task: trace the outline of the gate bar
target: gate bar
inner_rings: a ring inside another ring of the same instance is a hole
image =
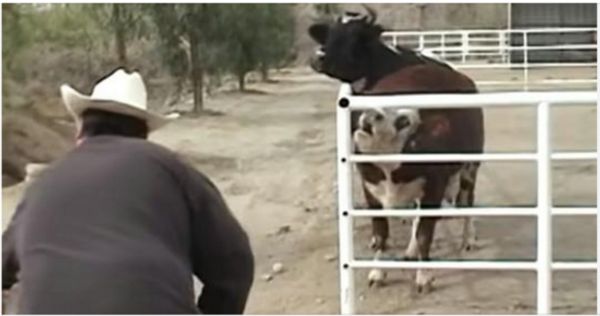
[[[377,95],[369,96],[359,95],[355,96],[351,95],[345,95],[340,99],[345,99],[349,104],[349,108],[353,110],[365,110],[373,108],[373,103],[377,103],[377,108],[425,108],[429,109],[450,108],[457,108],[480,107],[484,105],[493,105],[496,107],[510,107],[523,106],[530,107],[541,102],[548,102],[554,105],[565,104],[591,103],[597,100],[597,92],[593,91],[565,91],[561,92],[493,92],[482,94],[465,93],[443,94],[417,94],[395,95]],[[351,89],[348,84],[343,84],[341,90]],[[352,102],[347,98],[351,98]]]
[[[472,154],[449,154],[441,153],[439,154],[378,154],[374,155],[360,154],[351,154],[348,159],[352,162],[426,162],[469,161],[533,161],[537,160],[537,153],[494,153]],[[553,160],[595,160],[597,154],[592,152],[558,152],[550,154]]]
[[[596,189],[597,193],[596,202],[597,209],[596,218],[596,246],[597,244],[596,255],[597,266],[596,275],[596,305],[597,315],[600,315],[600,178],[598,168],[600,165],[600,137],[598,137],[598,123],[600,120],[600,113],[598,110],[598,104],[596,104],[596,115],[597,113],[596,128],[597,141],[596,148],[596,169],[597,173],[596,176],[597,180]],[[596,16],[600,15],[600,6],[596,5]],[[597,94],[600,94],[600,87],[596,84],[596,90]],[[600,55],[597,49],[596,54],[596,62],[600,57]],[[594,33],[597,39],[597,29]]]
[[[378,268],[381,269],[448,269],[471,270],[537,270],[537,261],[492,261],[470,260],[440,261],[416,261],[394,260],[386,260],[380,259],[378,260],[354,260],[350,262],[350,267],[356,269]],[[596,270],[597,266],[595,261],[584,262],[556,262],[552,263],[552,270]]]
[[[353,219],[348,212],[352,207],[352,187],[351,182],[352,165],[349,161],[348,157],[351,151],[351,139],[347,134],[351,131],[350,120],[350,111],[344,98],[341,96],[350,95],[351,91],[350,86],[342,87],[339,92],[337,115],[337,133],[338,179],[338,194],[339,244],[339,259],[341,314],[351,315],[354,314],[354,302],[355,298],[354,289],[354,273],[349,267],[348,263],[352,260],[354,254],[353,247]]]
[[[538,190],[537,197],[537,206],[538,210],[537,221],[537,307],[537,313],[547,315],[552,313],[551,303],[552,289],[552,218],[551,214],[552,200],[551,151],[550,124],[550,114],[549,103],[543,102],[538,104],[537,113],[537,150],[538,154],[537,169],[537,186]]]
[[[437,209],[355,209],[349,210],[349,214],[354,217],[413,217],[417,216],[422,217],[432,216],[437,217],[448,217],[471,216],[485,217],[490,216],[536,216],[538,212],[536,207],[475,207],[473,208],[459,208]],[[564,216],[571,215],[575,216],[582,215],[596,215],[597,211],[597,207],[552,207],[552,215]]]

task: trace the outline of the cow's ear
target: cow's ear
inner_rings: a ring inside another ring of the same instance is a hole
[[[328,34],[329,30],[329,25],[325,23],[317,23],[319,24],[314,24],[309,27],[308,32],[312,39],[316,41],[318,43],[322,45],[324,45],[327,39]]]
[[[375,25],[370,25],[366,30],[366,39],[377,40],[377,42],[380,38],[380,37],[384,30],[382,26],[377,24]]]
[[[428,133],[432,136],[437,138],[440,137],[446,137],[451,131],[451,126],[449,121],[447,117],[443,115],[435,115],[426,119],[423,123]]]
[[[373,30],[374,34],[378,39],[384,31],[384,28],[380,25],[377,24],[373,26]]]

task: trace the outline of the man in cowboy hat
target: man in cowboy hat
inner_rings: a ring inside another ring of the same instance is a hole
[[[164,125],[168,120],[147,110],[145,87],[140,74],[119,69],[97,82],[90,97],[83,95],[66,85],[61,86],[63,101],[78,123],[77,146],[61,160],[48,167],[30,187],[3,236],[2,263],[2,286],[4,291],[19,281],[20,289],[19,312],[27,314],[111,314],[242,313],[253,279],[254,262],[247,235],[230,212],[218,190],[208,178],[182,162],[168,150],[145,140],[148,133]],[[197,276],[203,284],[202,294],[195,303],[192,274]]]

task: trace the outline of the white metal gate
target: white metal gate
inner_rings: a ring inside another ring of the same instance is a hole
[[[384,96],[352,96],[350,85],[344,84],[339,90],[337,113],[338,178],[340,290],[341,314],[354,314],[354,269],[360,268],[449,269],[498,270],[524,270],[537,272],[537,314],[551,314],[552,270],[596,270],[597,278],[597,310],[600,314],[600,250],[600,216],[597,207],[579,208],[553,207],[551,187],[551,160],[596,160],[596,165],[599,159],[598,151],[588,152],[552,152],[550,144],[550,105],[585,104],[596,106],[597,95],[596,91],[582,92],[524,92],[469,94],[443,94]],[[440,162],[445,161],[537,161],[537,207],[520,208],[510,207],[464,208],[429,210],[362,210],[353,208],[352,197],[352,165],[357,162],[381,162],[384,161]],[[537,105],[537,152],[527,153],[439,154],[353,155],[352,150],[350,124],[350,110],[362,110],[375,107],[450,108],[479,107],[527,106]],[[399,217],[404,216],[537,216],[537,260],[529,262],[517,261],[438,261],[432,262],[355,260],[353,248],[353,217],[372,217],[375,216]],[[597,223],[597,247],[596,262],[552,262],[552,215],[596,215]],[[600,197],[597,186],[597,206]]]

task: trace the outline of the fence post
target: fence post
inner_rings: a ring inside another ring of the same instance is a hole
[[[597,266],[596,273],[596,294],[597,314],[600,315],[600,188],[600,179],[598,169],[597,170],[597,185],[596,189],[597,193],[596,208],[597,208],[596,219],[596,230],[597,238],[596,242],[597,246],[596,255]],[[597,137],[596,162],[596,167],[600,166],[600,138]],[[597,123],[600,119],[600,112],[596,110],[597,116]],[[600,6],[597,11],[600,12]],[[597,90],[600,92],[600,89]]]
[[[596,294],[597,314],[600,315],[600,188],[600,179],[598,169],[597,170],[597,186],[596,188],[597,192],[596,209],[597,207],[596,220],[596,230],[597,238],[596,242],[597,246],[596,255],[597,266],[596,273]],[[597,169],[600,165],[600,138],[597,137],[596,163]],[[597,123],[600,119],[600,112],[596,110],[597,114]],[[598,8],[599,12],[600,12],[600,7]]]
[[[500,54],[501,62],[502,63],[506,63],[506,33],[503,31],[498,31],[498,45],[500,48],[498,53]]]
[[[552,187],[552,175],[550,125],[550,105],[546,102],[538,103],[537,120],[537,184],[538,188],[537,193],[537,299],[537,314],[546,315],[551,314],[552,280]]]
[[[598,166],[600,166],[600,138],[597,137],[596,162],[596,166],[597,172],[596,176],[597,180],[597,185],[596,189],[597,193],[596,205],[597,209],[596,216],[596,243],[597,247],[596,254],[597,267],[596,272],[596,294],[597,314],[600,315],[600,177],[600,173],[598,170]],[[594,42],[597,46],[597,29],[594,32]],[[596,5],[597,13],[597,17],[600,13],[600,6]],[[597,116],[597,123],[600,119],[600,112],[596,110]],[[600,89],[596,83],[596,90],[600,93]],[[598,57],[598,52],[596,47],[596,55],[597,53],[596,61],[597,63]]]
[[[446,38],[445,33],[441,33],[441,55],[442,59],[446,59],[446,51],[445,46]]]
[[[337,132],[338,176],[337,180],[338,194],[339,250],[340,254],[339,259],[340,283],[340,298],[341,314],[350,315],[354,314],[354,280],[352,268],[348,265],[353,258],[353,222],[349,212],[352,207],[352,184],[351,180],[352,166],[349,160],[349,156],[351,152],[351,137],[349,99],[347,98],[351,93],[351,89],[349,85],[344,85],[340,90],[340,94],[338,99],[337,120]]]
[[[468,53],[469,39],[469,33],[463,31],[461,34],[462,44],[462,62],[463,64],[466,63],[466,57]]]
[[[523,31],[523,55],[524,75],[524,91],[528,91],[529,76],[528,73],[529,68],[528,59],[528,33],[527,31]]]
[[[596,255],[597,266],[596,273],[596,305],[597,314],[600,315],[600,176],[599,178],[600,173],[598,170],[598,166],[600,166],[600,138],[597,137],[596,162],[596,166],[597,172],[596,177],[597,181],[597,185],[596,189],[597,193],[596,205],[597,209],[596,216],[596,246],[597,244]],[[597,123],[600,119],[600,112],[596,110],[597,118]],[[600,6],[596,5],[597,13],[597,17],[600,13]],[[598,85],[596,83],[596,90],[600,92]],[[597,59],[598,61],[598,52],[596,48]],[[597,45],[597,39],[595,36],[595,42]],[[594,31],[596,37],[597,31],[598,30]]]

